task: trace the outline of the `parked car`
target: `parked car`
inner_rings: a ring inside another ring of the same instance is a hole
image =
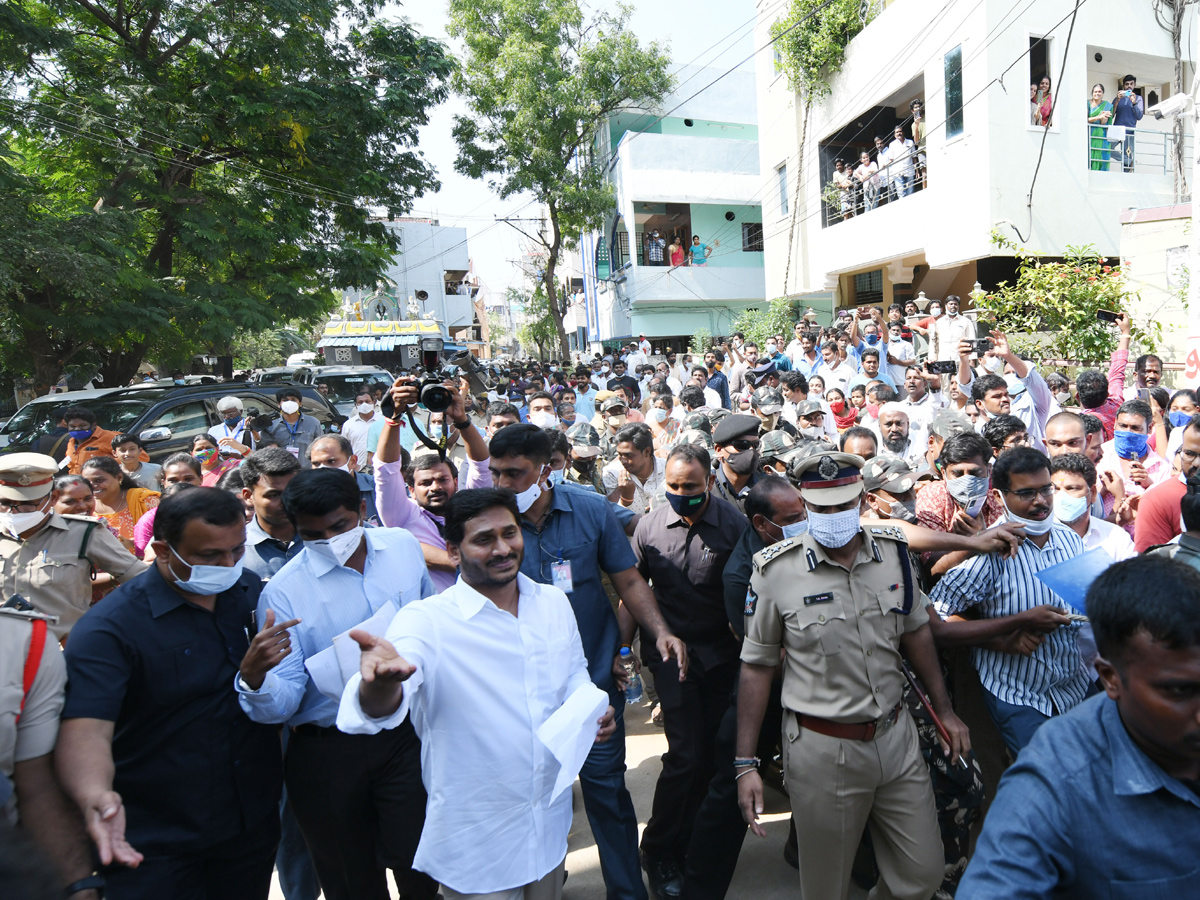
[[[268,368],[256,373],[248,380],[252,383],[261,384],[270,384],[274,385],[293,382],[296,366],[285,366]]]
[[[294,379],[298,384],[323,385],[328,389],[328,398],[344,416],[349,417],[354,414],[354,397],[365,386],[369,388],[380,385],[386,389],[393,384],[394,378],[389,371],[376,366],[311,366],[295,369]]]
[[[175,452],[190,452],[192,438],[222,421],[215,404],[222,396],[233,395],[241,399],[247,415],[259,414],[276,417],[280,414],[274,391],[283,385],[264,385],[242,382],[177,387],[149,384],[98,392],[92,391],[50,395],[38,398],[22,407],[0,431],[4,453],[33,450],[36,440],[54,428],[61,410],[71,405],[83,405],[94,412],[101,428],[140,435],[153,462],[158,462]],[[325,432],[339,431],[345,417],[312,385],[294,385],[302,395],[302,412],[317,419]]]

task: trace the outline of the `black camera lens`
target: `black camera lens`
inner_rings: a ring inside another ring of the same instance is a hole
[[[450,391],[441,384],[433,383],[428,383],[421,388],[419,396],[422,405],[431,412],[445,412],[452,405],[453,397]]]
[[[385,391],[379,403],[381,413],[384,418],[395,421],[395,406],[390,391]]]

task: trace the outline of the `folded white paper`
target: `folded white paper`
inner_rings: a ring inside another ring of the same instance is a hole
[[[561,765],[551,796],[551,801],[572,784],[582,767],[594,743],[598,729],[598,721],[603,715],[609,704],[609,695],[592,684],[588,683],[577,688],[552,715],[537,729],[536,736]]]
[[[361,650],[359,646],[349,635],[350,630],[362,630],[379,637],[384,634],[398,610],[396,603],[388,602],[367,620],[334,637],[331,646],[305,659],[305,666],[319,691],[332,699],[340,700],[347,681],[360,671]]]

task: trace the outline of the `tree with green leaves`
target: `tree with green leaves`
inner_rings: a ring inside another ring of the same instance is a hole
[[[533,292],[511,287],[507,289],[506,300],[510,308],[523,310],[525,322],[517,331],[517,339],[525,348],[527,353],[536,348],[538,359],[545,361],[547,349],[553,347],[559,335],[558,328],[550,310],[543,287],[540,283]]]
[[[440,43],[417,34],[407,23],[378,18],[383,0],[269,0],[235,4],[188,0],[14,0],[3,7],[0,63],[8,69],[0,87],[0,127],[8,136],[9,185],[0,208],[0,307],[5,323],[0,348],[10,365],[24,365],[45,386],[66,366],[90,361],[108,384],[123,384],[146,356],[229,350],[235,332],[267,330],[284,320],[320,318],[335,306],[335,287],[374,284],[397,249],[390,231],[368,214],[371,206],[406,212],[417,195],[438,187],[434,172],[416,149],[419,128],[446,94],[453,63]]]
[[[613,190],[606,178],[606,161],[592,158],[597,131],[619,110],[654,107],[671,89],[666,50],[654,42],[644,48],[626,26],[630,9],[622,6],[587,18],[578,0],[450,0],[449,34],[464,41],[466,56],[454,77],[454,89],[465,97],[469,113],[455,118],[454,135],[460,148],[455,170],[470,177],[484,179],[502,199],[528,192],[542,205],[548,221],[543,230],[526,235],[546,252],[540,279],[564,359],[570,354],[563,319],[569,300],[558,288],[556,273],[563,252],[576,247],[583,232],[599,228],[613,207]]]
[[[779,334],[790,335],[798,317],[794,301],[786,297],[772,299],[765,310],[758,308],[747,309],[738,315],[731,327],[731,332],[740,332],[744,334],[747,342],[752,342],[763,348],[767,339]]]

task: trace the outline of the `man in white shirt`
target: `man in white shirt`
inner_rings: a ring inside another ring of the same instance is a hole
[[[639,334],[638,348],[642,354],[648,357],[651,353],[651,344],[647,339],[645,333]]]
[[[975,325],[971,320],[959,314],[960,298],[956,295],[949,295],[944,299],[945,315],[936,319],[931,330],[933,338],[932,358],[939,361],[957,360],[959,340],[974,338],[976,332]]]
[[[894,138],[888,147],[888,159],[890,168],[892,200],[912,194],[915,171],[916,147],[912,140],[905,138],[902,126],[898,125],[894,130]]]
[[[662,491],[666,460],[655,455],[653,434],[645,423],[631,423],[624,426],[615,434],[616,458],[603,467],[602,478],[610,501],[632,510],[637,515],[644,515],[663,502]]]
[[[908,415],[910,435],[914,442],[924,447],[926,443],[933,418],[939,410],[945,408],[947,401],[940,389],[940,376],[935,375],[927,376],[919,366],[908,367],[903,386],[906,396],[900,403]],[[939,388],[931,392],[930,387],[935,384]]]
[[[363,387],[355,396],[355,413],[343,424],[341,432],[346,439],[350,441],[356,458],[363,469],[370,469],[373,465],[373,457],[382,427],[382,414],[377,412],[369,390]]]
[[[848,360],[842,360],[839,355],[838,342],[832,339],[827,341],[820,347],[823,361],[816,374],[825,380],[826,390],[835,387],[845,392],[846,383],[857,374],[857,367]]]
[[[893,457],[903,460],[916,471],[923,461],[927,443],[924,439],[918,440],[911,436],[909,419],[904,407],[898,402],[888,402],[880,408],[877,427],[877,431],[881,439],[878,455],[882,457]]]
[[[1051,481],[1055,489],[1053,512],[1056,520],[1075,531],[1083,540],[1086,550],[1102,548],[1116,563],[1136,555],[1135,545],[1125,529],[1090,514],[1090,510],[1097,497],[1097,469],[1090,459],[1081,453],[1068,453],[1054,456],[1050,460]]]
[[[238,397],[230,395],[221,398],[217,402],[217,409],[222,418],[222,423],[209,428],[208,433],[217,443],[221,449],[244,456],[253,450],[253,436],[247,431],[242,402]]]
[[[572,815],[570,790],[553,793],[559,764],[536,735],[539,728],[575,691],[592,686],[571,603],[559,588],[534,582],[519,572],[525,550],[517,506],[510,492],[482,489],[458,492],[450,502],[446,520],[447,547],[461,570],[460,580],[444,593],[400,610],[382,638],[357,629],[350,635],[361,647],[361,673],[347,681],[336,724],[349,735],[375,734],[411,722],[422,742],[422,775],[430,800],[414,866],[440,882],[446,900],[487,897],[491,900],[558,900],[562,895],[563,870]],[[597,742],[606,741],[616,726],[611,705],[597,722]]]
[[[395,610],[435,593],[416,538],[404,529],[362,528],[363,508],[358,484],[346,472],[316,467],[293,475],[282,495],[283,508],[305,546],[271,578],[258,601],[257,628],[269,635],[285,624],[288,632],[268,643],[255,639],[234,684],[242,709],[254,722],[284,724],[289,730],[284,774],[290,805],[310,850],[324,896],[332,900],[387,896],[387,869],[392,869],[404,897],[435,899],[438,887],[430,878],[412,870],[427,803],[420,775],[420,746],[411,726],[371,738],[343,733],[335,727],[340,696],[323,692],[305,664],[332,647],[335,638],[387,608]]]
[[[888,364],[887,370],[896,386],[904,385],[910,367],[917,367],[916,354],[912,343],[904,340],[902,336],[902,323],[893,321],[889,326],[889,341],[885,346]]]

